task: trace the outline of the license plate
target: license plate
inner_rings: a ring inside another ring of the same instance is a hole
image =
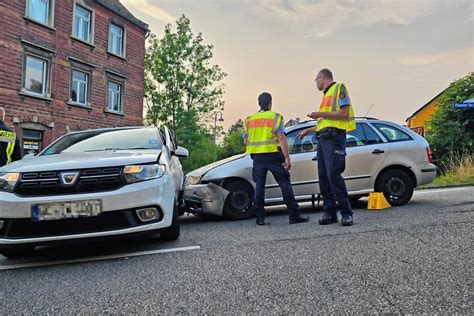
[[[90,217],[100,215],[102,211],[102,200],[84,200],[82,201],[59,202],[51,203],[34,204],[31,208],[32,221],[53,220],[69,218]]]

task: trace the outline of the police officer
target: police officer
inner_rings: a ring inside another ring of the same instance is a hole
[[[18,160],[22,158],[20,144],[15,132],[6,126],[4,122],[5,118],[5,110],[0,107],[0,167],[12,162]]]
[[[318,159],[318,171],[320,191],[323,198],[323,209],[324,213],[319,221],[320,226],[338,222],[337,211],[339,209],[341,213],[341,220],[342,226],[349,226],[353,225],[353,214],[349,200],[346,186],[342,174],[345,169],[346,143],[346,131],[350,131],[356,128],[353,109],[348,94],[347,89],[343,83],[338,83],[334,82],[332,72],[328,69],[321,69],[318,73],[315,80],[318,90],[325,92],[318,112],[313,112],[307,116],[318,120],[316,128],[316,132],[318,140],[317,155]],[[303,137],[312,129],[307,129],[298,135],[298,137]]]
[[[252,177],[256,185],[254,198],[256,210],[256,225],[265,225],[265,214],[264,205],[266,176],[268,171],[270,171],[279,185],[282,192],[284,202],[287,206],[289,215],[289,223],[292,224],[310,221],[308,217],[300,216],[299,207],[295,199],[291,184],[289,171],[291,168],[291,162],[288,151],[288,146],[284,132],[283,117],[278,113],[271,111],[272,105],[272,98],[269,93],[263,92],[257,99],[261,110],[245,118],[245,127],[244,142],[246,146],[246,153],[250,154],[253,161]]]

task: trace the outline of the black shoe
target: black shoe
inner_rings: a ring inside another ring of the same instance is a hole
[[[263,217],[257,217],[256,222],[257,225],[265,225],[265,218]]]
[[[338,221],[337,215],[334,215],[334,216],[327,213],[324,213],[319,221],[319,224],[322,225],[326,225],[334,223],[337,223]]]
[[[298,215],[300,216],[294,217],[295,218],[290,217],[289,222],[291,224],[295,224],[307,222],[310,220],[308,216],[304,216]]]
[[[353,216],[351,215],[342,215],[342,219],[341,220],[342,226],[352,226],[353,224]]]

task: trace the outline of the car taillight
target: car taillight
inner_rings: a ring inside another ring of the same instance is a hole
[[[433,163],[432,157],[432,153],[431,150],[429,146],[427,146],[426,149],[427,156],[429,163]]]

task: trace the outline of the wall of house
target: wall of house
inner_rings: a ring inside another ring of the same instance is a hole
[[[6,123],[14,128],[21,138],[25,129],[39,131],[42,135],[41,146],[43,147],[68,131],[104,127],[138,125],[142,126],[145,40],[146,31],[92,0],[54,0],[54,15],[53,24],[49,27],[37,23],[26,17],[27,0],[19,1],[0,1],[0,9],[2,16],[0,23],[0,105],[6,109]],[[51,57],[50,78],[50,94],[47,98],[30,96],[21,92],[25,54],[29,50],[37,51],[42,46],[45,53]],[[94,13],[94,39],[92,45],[72,38],[73,9],[76,2],[91,8]],[[76,66],[84,67],[90,71],[90,107],[83,107],[70,104],[70,93],[71,68]],[[112,113],[107,111],[107,82],[109,77],[118,75],[123,81],[123,113]],[[108,37],[110,20],[125,27],[125,59],[108,53]]]

